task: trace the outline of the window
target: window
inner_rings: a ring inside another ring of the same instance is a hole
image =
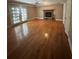
[[[26,10],[25,8],[21,8],[21,11],[22,21],[25,21],[27,19],[27,15]]]
[[[12,18],[13,24],[19,23],[20,22],[28,20],[27,19],[27,12],[26,8],[14,7],[12,7],[11,10],[12,14]]]

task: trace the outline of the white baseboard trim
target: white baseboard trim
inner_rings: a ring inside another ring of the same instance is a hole
[[[63,19],[55,19],[58,21],[63,21]]]

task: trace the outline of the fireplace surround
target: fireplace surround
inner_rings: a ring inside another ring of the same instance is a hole
[[[53,19],[51,20],[55,19],[54,10],[43,10],[44,15],[44,19]]]

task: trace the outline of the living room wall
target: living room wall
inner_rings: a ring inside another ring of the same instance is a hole
[[[68,37],[69,44],[72,51],[72,0],[67,0],[65,4],[65,17],[64,21],[65,31],[67,33]]]
[[[37,7],[38,13],[38,18],[43,18],[44,17],[43,12],[43,10],[50,10],[54,9],[55,18],[58,19],[63,19],[63,4],[52,4],[54,5],[43,6],[39,6]]]

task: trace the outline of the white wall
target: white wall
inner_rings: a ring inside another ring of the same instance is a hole
[[[64,3],[63,6],[63,24],[65,22],[66,16],[66,3]]]
[[[54,5],[42,6],[37,7],[38,12],[36,13],[38,13],[38,17],[41,18],[43,18],[44,17],[43,12],[43,10],[50,10],[54,9],[55,10],[54,13],[56,17],[56,19],[63,19],[63,4],[52,4]]]
[[[72,17],[71,13],[72,15],[71,10],[71,0],[67,0],[64,7],[65,7],[65,15],[64,13],[65,17],[64,20],[65,32],[66,32],[68,36],[68,40],[70,45],[71,50],[72,48],[72,20],[71,17]]]
[[[71,14],[71,0],[67,0],[67,3],[66,1],[64,8],[65,6],[65,13],[64,20],[65,30],[67,34],[69,31],[70,26]]]

